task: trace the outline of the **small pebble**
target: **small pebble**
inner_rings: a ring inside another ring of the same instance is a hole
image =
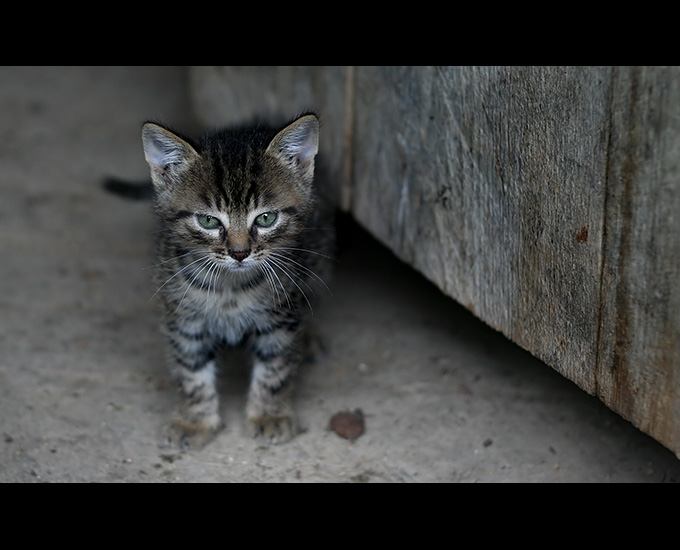
[[[335,433],[344,438],[351,440],[355,440],[364,433],[364,415],[360,408],[353,411],[344,411],[336,413],[331,417],[329,426]]]

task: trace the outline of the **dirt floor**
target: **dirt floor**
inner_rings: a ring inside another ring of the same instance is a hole
[[[99,181],[105,174],[140,180],[148,175],[141,148],[140,125],[146,119],[159,119],[183,129],[193,125],[181,68],[35,68],[7,67],[0,69],[0,455],[0,482],[679,482],[680,459],[548,367],[491,330],[394,257],[348,219],[341,226],[341,251],[331,292],[313,315],[323,344],[315,362],[303,367],[295,399],[303,433],[286,445],[262,449],[244,436],[241,429],[248,372],[242,355],[226,353],[220,380],[226,429],[205,450],[183,454],[159,447],[161,429],[174,408],[175,393],[163,363],[163,348],[150,274],[153,222],[148,204],[124,201],[102,192]],[[351,442],[328,429],[331,416],[339,410],[363,410],[366,432]]]

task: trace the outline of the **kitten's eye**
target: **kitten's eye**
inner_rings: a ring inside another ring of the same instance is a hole
[[[255,218],[255,224],[259,226],[264,228],[272,226],[278,218],[278,214],[275,212],[266,212],[261,214]]]
[[[205,229],[211,230],[219,228],[221,225],[220,221],[215,217],[207,215],[200,215],[200,213],[197,217],[198,224]]]

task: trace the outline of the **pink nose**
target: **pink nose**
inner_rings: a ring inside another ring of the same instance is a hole
[[[247,257],[249,256],[249,251],[247,250],[231,250],[229,253],[231,257],[232,257],[238,261],[241,262]]]

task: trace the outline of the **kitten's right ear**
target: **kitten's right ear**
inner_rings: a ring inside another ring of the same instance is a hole
[[[148,122],[143,125],[142,132],[142,138],[145,158],[151,169],[152,178],[156,184],[158,179],[162,181],[172,180],[174,176],[184,171],[199,155],[191,145],[170,131],[154,123]]]

